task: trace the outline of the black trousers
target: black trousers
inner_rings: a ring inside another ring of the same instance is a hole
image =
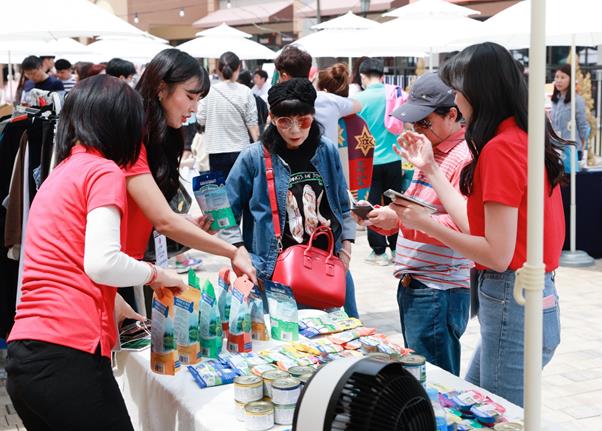
[[[401,161],[388,163],[373,166],[372,177],[368,200],[373,205],[387,205],[392,201],[381,194],[388,189],[392,189],[401,193],[402,177],[402,168]],[[384,254],[388,246],[393,252],[396,247],[397,237],[397,233],[387,237],[368,229],[367,234],[369,244],[375,254],[379,255]]]
[[[211,171],[217,171],[221,172],[224,176],[224,180],[227,179],[231,169],[236,161],[240,152],[231,152],[229,153],[223,153],[209,154],[209,163]]]
[[[7,374],[7,389],[15,409],[28,431],[110,431],[134,431],[123,399],[112,372],[110,360],[100,355],[100,348],[93,354],[50,343],[29,340],[13,341],[8,345]]]

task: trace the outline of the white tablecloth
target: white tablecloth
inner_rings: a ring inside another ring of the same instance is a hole
[[[184,368],[175,376],[158,375],[150,370],[150,349],[142,352],[120,352],[117,356],[118,371],[116,376],[125,400],[135,429],[142,431],[245,431],[244,423],[237,421],[235,414],[234,393],[233,384],[211,388],[200,389],[193,380],[189,372]],[[488,394],[497,402],[507,408],[505,416],[510,419],[522,419],[523,410],[502,398],[491,394],[431,364],[427,364],[427,380],[453,389],[465,389],[472,388]],[[270,343],[254,343],[254,350],[262,350],[274,345]],[[289,430],[291,426],[275,426],[274,431]]]

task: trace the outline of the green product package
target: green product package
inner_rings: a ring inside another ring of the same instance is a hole
[[[290,287],[265,279],[264,284],[270,316],[271,330],[271,335],[274,340],[285,341],[297,341],[299,338],[299,331],[298,310],[297,305]]]
[[[215,172],[203,172],[198,176],[193,178],[193,191],[200,208],[204,214],[209,215],[213,218],[211,229],[216,231],[237,226],[236,220],[229,201],[225,185],[225,179],[221,173]]]
[[[200,339],[201,357],[217,358],[222,349],[223,339],[223,333],[221,319],[218,304],[216,298],[215,291],[212,283],[207,280],[202,288],[200,311]]]
[[[219,272],[218,281],[218,303],[224,335],[227,337],[229,328],[229,320],[232,298],[230,276],[230,271],[228,268],[224,268]]]

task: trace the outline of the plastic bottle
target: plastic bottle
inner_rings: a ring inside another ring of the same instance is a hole
[[[439,395],[437,390],[433,388],[428,388],[427,393],[431,402],[434,411],[436,423],[436,431],[448,431],[446,413],[439,401]]]

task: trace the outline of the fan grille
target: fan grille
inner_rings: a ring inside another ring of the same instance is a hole
[[[391,364],[382,369],[378,374],[372,375],[359,372],[354,372],[345,383],[337,402],[335,417],[331,426],[331,430],[363,431],[431,431],[436,428],[433,410],[429,400],[424,390],[418,381],[399,364]]]

